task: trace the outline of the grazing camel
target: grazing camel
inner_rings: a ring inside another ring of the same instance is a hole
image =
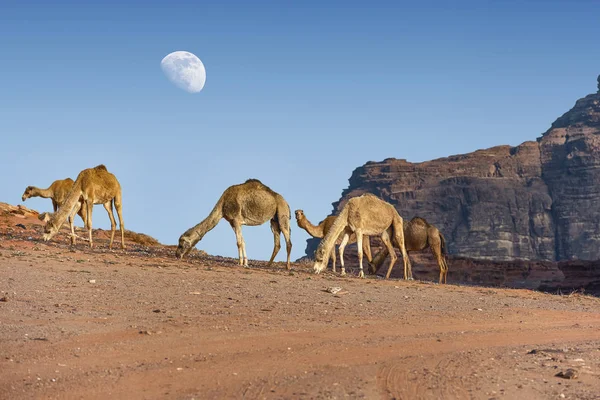
[[[419,217],[415,217],[405,225],[404,230],[405,245],[407,253],[411,251],[419,251],[430,248],[438,264],[440,270],[439,283],[446,283],[448,268],[446,257],[446,246],[445,239],[441,232],[434,226],[428,223],[425,219]],[[384,248],[374,257],[370,273],[376,273],[379,267],[383,262],[389,253],[388,248]]]
[[[121,236],[121,248],[124,249],[124,227],[122,215],[122,200],[121,187],[117,179],[112,173],[108,172],[104,165],[99,165],[93,168],[85,169],[80,172],[69,193],[62,207],[55,213],[51,215],[50,219],[46,224],[45,229],[44,240],[48,241],[57,233],[67,217],[71,214],[79,202],[79,198],[83,198],[86,213],[85,226],[88,231],[90,247],[93,247],[92,234],[92,212],[94,204],[102,204],[106,210],[111,222],[111,236],[108,248],[112,248],[113,241],[116,228],[116,224],[113,212],[113,205],[117,212]]]
[[[344,237],[340,246],[340,254],[343,254],[343,247],[349,238],[347,228],[356,235],[360,271],[358,276],[364,279],[363,264],[363,236],[380,235],[383,242],[390,252],[391,259],[386,279],[390,274],[393,266],[397,259],[391,242],[392,238],[399,244],[403,257],[405,279],[412,279],[412,273],[404,244],[403,219],[392,205],[371,194],[365,194],[358,197],[351,198],[343,208],[330,230],[318,246],[315,256],[314,272],[318,274],[326,268],[331,251],[339,235],[343,233]]]
[[[42,189],[32,186],[28,186],[25,190],[22,196],[22,201],[32,197],[50,198],[52,200],[53,212],[56,212],[64,203],[68,194],[72,187],[74,182],[70,177],[63,180],[57,180],[52,183],[48,189]],[[74,230],[74,218],[76,214],[80,216],[85,226],[86,218],[85,212],[86,208],[83,204],[83,198],[80,198],[79,205],[75,207],[74,212],[68,218],[69,224],[71,231],[71,243],[75,245],[75,240],[76,236]],[[40,214],[43,221],[47,217],[47,213]]]
[[[288,204],[282,196],[272,190],[257,179],[248,179],[246,182],[228,187],[217,202],[209,216],[195,226],[189,229],[180,236],[178,247],[176,251],[176,257],[181,259],[201,240],[206,233],[214,228],[222,218],[228,221],[235,232],[239,258],[239,264],[248,267],[248,261],[244,240],[242,234],[242,225],[253,226],[261,225],[270,220],[271,227],[274,237],[274,248],[268,264],[270,266],[280,249],[280,236],[282,232],[286,242],[287,256],[287,269],[290,270],[290,255],[292,247],[290,236],[290,209]]]
[[[295,210],[295,216],[297,221],[297,225],[301,228],[307,231],[308,234],[316,238],[324,238],[331,228],[337,216],[328,216],[316,226],[311,223],[306,217],[303,210]],[[363,251],[366,256],[369,263],[372,261],[371,251],[370,247],[369,238],[365,235],[363,242]],[[332,271],[336,273],[336,262],[335,245],[331,252],[332,264]],[[342,269],[341,272],[341,276],[345,275],[345,271],[343,255],[344,254],[340,253],[340,260]],[[356,235],[350,231],[350,233],[348,244],[356,243]],[[344,234],[343,232],[337,239],[336,244],[341,244]]]

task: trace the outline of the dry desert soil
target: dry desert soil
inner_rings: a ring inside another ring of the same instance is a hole
[[[97,247],[91,250],[83,242],[70,249],[63,233],[48,242],[41,241],[41,223],[33,216],[4,212],[0,217],[0,399],[344,399],[600,399],[600,299],[576,293],[560,295],[523,290],[435,284],[430,282],[389,280],[311,274],[311,264],[294,264],[290,272],[280,263],[270,268],[260,261],[250,262],[250,269],[237,266],[235,260],[196,253],[182,261],[174,260],[174,247],[127,243],[127,250],[107,249],[106,232],[96,231]],[[334,286],[342,289],[335,294],[326,290]]]

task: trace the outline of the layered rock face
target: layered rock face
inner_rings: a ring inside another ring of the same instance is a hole
[[[587,260],[600,260],[600,93],[587,96],[577,102],[574,108],[555,121],[552,126],[539,141],[542,171],[542,179],[546,184],[552,199],[553,222],[555,226],[556,260],[574,259]]]
[[[393,204],[404,218],[409,219],[418,215],[437,226],[446,237],[449,253],[455,256],[484,260],[508,261],[517,260],[548,261],[575,260],[600,260],[600,92],[579,100],[572,109],[556,120],[548,131],[536,141],[526,142],[516,147],[500,146],[463,155],[454,156],[421,163],[413,163],[397,159],[387,159],[381,162],[370,162],[356,169],[349,180],[350,184],[334,207],[333,214],[337,214],[349,198],[370,192]],[[307,248],[307,255],[311,258],[320,240],[310,239]]]

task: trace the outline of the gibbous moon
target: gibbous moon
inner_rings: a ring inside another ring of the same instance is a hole
[[[161,62],[161,68],[168,79],[178,87],[190,93],[195,93],[199,92],[203,89],[206,79],[206,74],[204,66],[201,60],[195,55],[186,51],[175,51],[163,58]]]

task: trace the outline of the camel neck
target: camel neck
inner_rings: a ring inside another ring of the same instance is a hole
[[[304,218],[297,224],[301,227],[301,228],[306,230],[310,235],[316,238],[323,238],[324,236],[323,228],[322,223],[318,226],[313,225],[308,219]]]
[[[52,198],[54,194],[52,190],[50,188],[46,189],[42,189],[35,187],[34,187],[31,194],[31,197],[33,197]]]

